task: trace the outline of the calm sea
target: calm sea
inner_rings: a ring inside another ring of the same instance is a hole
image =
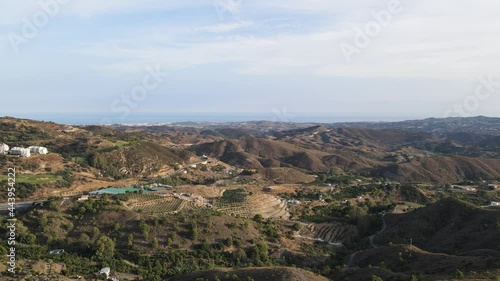
[[[375,121],[397,121],[405,119],[390,117],[373,117],[359,116],[355,117],[343,116],[336,116],[332,114],[318,114],[298,113],[276,114],[270,113],[266,114],[262,113],[132,113],[123,119],[120,115],[107,113],[17,113],[7,115],[12,117],[32,119],[42,121],[50,121],[62,124],[80,125],[101,124],[141,124],[189,122],[235,122],[258,121],[295,122],[327,123],[340,122]]]

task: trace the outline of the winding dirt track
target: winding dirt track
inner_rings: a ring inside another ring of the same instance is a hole
[[[385,215],[382,215],[382,220],[383,226],[381,230],[375,234],[370,236],[369,239],[370,244],[372,248],[377,248],[381,246],[376,246],[373,241],[374,237],[379,234],[386,230],[387,226],[387,224],[385,220]],[[356,252],[350,255],[349,261],[347,265],[348,268],[351,268],[354,262],[355,257],[358,252],[361,252],[359,251]]]

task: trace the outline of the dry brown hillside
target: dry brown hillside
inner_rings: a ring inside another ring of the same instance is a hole
[[[178,163],[179,164],[188,163],[193,154],[184,150],[178,150],[169,148],[150,142],[140,142],[129,146],[119,148],[115,147],[108,149],[97,151],[90,156],[90,165],[101,170],[104,176],[110,176],[116,178],[122,178],[126,177],[148,175],[157,172],[166,166]]]
[[[456,182],[465,179],[469,179],[476,180],[480,179],[491,180],[500,178],[500,159],[495,159],[475,158],[456,156],[425,156],[423,157],[418,157],[408,162],[390,165],[374,170],[372,175],[382,176],[389,178],[405,181],[420,182]]]
[[[173,278],[169,280],[176,281],[192,281],[199,280],[196,278],[204,278],[207,280],[214,281],[217,275],[221,280],[237,280],[236,279],[224,279],[226,275],[232,278],[234,274],[239,278],[238,280],[245,280],[249,277],[256,281],[328,281],[329,279],[311,272],[296,268],[282,267],[274,267],[272,268],[263,268],[241,269],[233,270],[221,269],[197,272],[186,275]]]
[[[499,256],[460,256],[428,252],[413,246],[403,245],[390,246],[370,249],[364,251],[358,252],[353,259],[352,266],[355,267],[367,268],[371,265],[384,267],[389,269],[393,272],[403,273],[407,276],[404,280],[410,280],[409,276],[417,272],[422,273],[426,275],[425,280],[447,280],[455,275],[457,269],[467,272],[473,271],[480,272],[484,272],[488,271],[493,272],[497,270],[499,263]],[[383,279],[387,281],[393,279]]]
[[[390,215],[384,216],[388,227],[385,231],[375,237],[375,243],[378,245],[385,245],[390,242],[407,244],[412,239],[414,245],[427,251],[454,254],[459,254],[475,250],[489,250],[498,255],[500,254],[500,210],[496,209],[482,209],[452,198],[447,198],[428,206],[409,213],[398,215]]]
[[[336,154],[332,154],[319,150],[307,149],[288,143],[282,141],[263,139],[252,137],[249,137],[238,140],[224,140],[192,146],[192,150],[199,154],[206,154],[212,157],[215,157],[229,164],[246,168],[251,168],[258,169],[266,167],[293,167],[310,171],[328,171],[333,168],[346,171],[359,172],[364,169],[377,165],[379,163],[371,159],[367,159],[356,155],[350,155],[340,156]]]

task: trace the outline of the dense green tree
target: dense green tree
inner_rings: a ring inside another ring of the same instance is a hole
[[[134,244],[133,245],[134,241],[134,235],[131,233],[129,233],[127,241],[127,246],[130,248],[132,248]]]
[[[139,224],[139,228],[145,239],[148,240],[149,238],[149,230],[150,232],[149,225],[143,220],[141,220]]]
[[[197,240],[199,235],[198,231],[198,227],[196,222],[192,222],[191,225],[191,231],[190,238],[193,240]]]
[[[294,231],[299,231],[301,229],[301,225],[299,223],[295,223],[292,228]]]
[[[114,255],[115,251],[115,242],[110,238],[104,235],[103,234],[96,242],[96,251],[95,255],[99,260],[103,261],[107,261],[111,260]]]
[[[461,270],[457,269],[456,268],[455,274],[455,278],[458,279],[463,279],[465,277],[463,272]]]
[[[91,243],[91,239],[90,238],[87,234],[83,233],[81,233],[78,240],[79,245],[83,248],[89,248]]]
[[[159,243],[157,238],[155,237],[154,236],[152,243],[152,247],[156,249],[157,248],[159,247]]]

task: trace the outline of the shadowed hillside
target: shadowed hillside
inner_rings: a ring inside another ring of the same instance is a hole
[[[481,209],[452,198],[448,198],[437,202],[424,208],[418,209],[412,212],[400,215],[388,215],[385,219],[387,223],[387,230],[382,233],[375,238],[376,244],[382,245],[390,242],[397,243],[409,243],[410,239],[413,239],[413,244],[418,247],[428,251],[452,254],[459,254],[475,250],[492,250],[499,254],[500,252],[500,210]]]
[[[270,281],[328,281],[329,279],[319,275],[301,269],[281,267],[275,267],[271,268],[246,269],[228,270],[214,270],[198,272],[183,276],[177,277],[170,280],[175,281],[195,281],[200,279],[214,281],[216,276],[218,276],[219,280],[241,280]],[[238,279],[234,279],[234,275],[238,277]],[[231,279],[226,279],[227,275]]]

